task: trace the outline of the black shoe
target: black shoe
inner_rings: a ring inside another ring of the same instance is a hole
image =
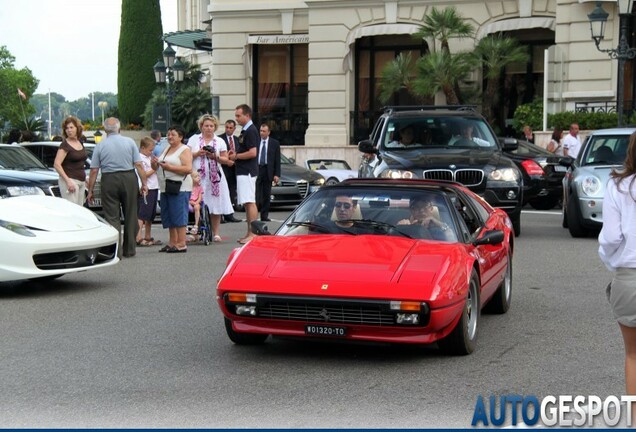
[[[232,216],[226,217],[224,218],[226,222],[235,223],[242,222],[244,222],[240,219],[235,218],[232,214]]]
[[[263,218],[262,216],[260,220],[264,222],[268,222],[272,220],[271,219],[267,217]]]
[[[220,222],[221,224],[225,224],[226,222],[225,218],[221,218]]]

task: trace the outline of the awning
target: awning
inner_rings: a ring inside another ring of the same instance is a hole
[[[168,44],[180,47],[194,50],[209,51],[213,51],[211,40],[208,35],[206,30],[183,30],[185,31],[180,31],[164,34],[163,39]]]
[[[417,32],[422,27],[414,24],[404,24],[398,23],[396,24],[383,24],[361,27],[356,28],[348,34],[345,44],[345,51],[343,61],[343,71],[349,71],[353,70],[353,61],[352,57],[353,53],[351,47],[359,38],[371,36],[401,34],[412,34]]]
[[[556,23],[555,18],[547,17],[529,17],[527,18],[516,18],[498,21],[487,24],[481,27],[476,34],[476,39],[479,40],[488,35],[494,33],[518,30],[524,29],[543,28],[555,31]]]

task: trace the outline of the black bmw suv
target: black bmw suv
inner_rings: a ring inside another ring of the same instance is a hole
[[[483,117],[470,106],[409,106],[405,107],[386,107],[373,129],[369,139],[359,142],[358,147],[361,152],[378,154],[378,161],[372,168],[360,170],[368,176],[386,178],[415,178],[454,181],[462,184],[481,196],[493,206],[504,209],[511,219],[516,236],[520,235],[521,227],[520,221],[523,198],[523,178],[517,167],[503,152],[517,149],[517,140],[499,140]]]

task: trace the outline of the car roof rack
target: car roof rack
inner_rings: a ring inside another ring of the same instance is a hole
[[[399,111],[414,111],[419,110],[423,111],[427,110],[442,110],[465,111],[469,111],[476,112],[477,105],[405,105],[403,106],[387,106],[383,107],[384,113],[388,114]]]

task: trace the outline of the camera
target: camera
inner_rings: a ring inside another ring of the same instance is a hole
[[[208,152],[215,152],[215,150],[212,146],[206,145],[207,146],[203,146],[203,150],[207,151]]]

